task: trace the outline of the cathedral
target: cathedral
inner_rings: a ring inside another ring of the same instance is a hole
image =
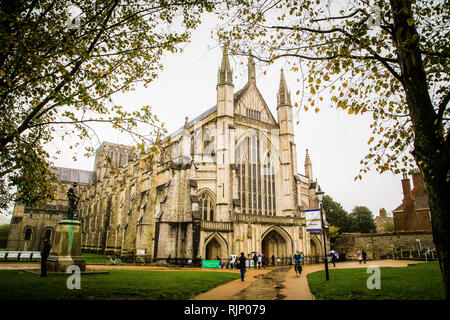
[[[147,156],[135,157],[132,147],[105,142],[98,148],[93,171],[55,168],[55,173],[63,185],[55,200],[44,208],[30,208],[18,203],[14,209],[8,244],[8,250],[39,250],[43,236],[51,239],[68,206],[66,196],[68,188],[76,183],[76,191],[80,198],[78,206],[78,219],[82,223],[82,251],[120,255],[138,262],[153,263],[195,263],[202,259],[229,258],[242,252],[249,258],[255,253],[277,258],[276,262],[286,261],[297,250],[316,260],[323,255],[321,232],[306,231],[305,210],[319,208],[315,194],[318,187],[313,178],[311,161],[307,150],[303,175],[298,172],[293,126],[293,108],[283,72],[280,76],[275,119],[257,87],[254,61],[250,57],[248,63],[248,81],[244,87],[235,92],[229,60],[225,52],[218,71],[217,84],[217,101],[215,105],[190,121],[186,118],[184,125],[165,139],[163,150],[150,160]]]

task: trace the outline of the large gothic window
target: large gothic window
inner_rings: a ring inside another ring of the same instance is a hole
[[[267,143],[263,144],[257,135],[253,135],[245,138],[237,147],[238,185],[240,205],[242,214],[267,215],[276,215],[275,185],[275,172],[270,152],[267,147]]]
[[[204,192],[200,194],[199,199],[199,204],[200,212],[202,219],[203,220],[210,221],[214,221],[214,217],[215,205],[214,201],[211,196],[206,192]]]

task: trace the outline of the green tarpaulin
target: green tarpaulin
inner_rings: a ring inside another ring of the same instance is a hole
[[[202,260],[202,268],[220,268],[219,262],[221,261],[217,260]]]

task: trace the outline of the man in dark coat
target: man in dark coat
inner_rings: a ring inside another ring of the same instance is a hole
[[[364,264],[366,264],[367,256],[367,254],[365,250],[362,251],[362,256]]]
[[[241,281],[245,281],[244,280],[246,269],[246,259],[244,253],[245,252],[241,252],[241,255],[238,260],[239,262],[239,266],[241,277]]]
[[[43,239],[44,243],[43,247],[41,251],[41,277],[43,277],[47,275],[47,270],[46,265],[47,259],[50,253],[51,249],[51,245],[49,239],[45,238]]]
[[[257,268],[258,258],[256,254],[256,252],[253,257],[254,265],[254,269],[256,269]]]

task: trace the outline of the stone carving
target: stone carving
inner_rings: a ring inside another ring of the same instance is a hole
[[[69,203],[69,207],[67,219],[74,219],[75,217],[75,213],[77,212],[78,203],[80,198],[76,195],[75,189],[77,185],[77,183],[75,183],[74,182],[73,187],[70,188],[67,195]],[[78,217],[78,215],[76,215],[77,219]]]

